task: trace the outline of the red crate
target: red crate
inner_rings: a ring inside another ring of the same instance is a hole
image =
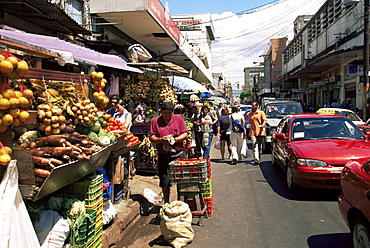
[[[210,218],[213,214],[213,201],[212,197],[208,198],[204,198],[204,201],[207,206],[207,213]]]

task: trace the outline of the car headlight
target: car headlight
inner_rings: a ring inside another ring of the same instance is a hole
[[[329,165],[325,162],[320,160],[308,159],[297,159],[297,162],[299,166],[303,166],[316,167],[322,167],[327,166]]]

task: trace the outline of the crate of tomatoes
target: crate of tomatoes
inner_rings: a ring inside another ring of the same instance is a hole
[[[174,161],[170,163],[171,174],[172,180],[176,183],[203,183],[209,181],[208,174],[208,163],[207,159],[178,159]]]

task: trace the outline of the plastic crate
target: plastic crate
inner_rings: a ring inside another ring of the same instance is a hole
[[[86,209],[85,219],[84,220],[82,225],[77,228],[72,227],[71,230],[71,234],[70,238],[72,238],[70,241],[73,247],[83,247],[88,243],[95,237],[96,231],[96,210],[94,209]]]
[[[103,192],[102,191],[103,175],[98,175],[88,178],[84,178],[84,181],[79,181],[72,184],[67,185],[64,189],[64,195],[75,199],[84,200],[86,205],[93,205],[97,202],[100,201],[100,197],[102,199]]]
[[[208,198],[212,197],[212,182],[210,179],[209,181],[201,184],[201,190],[203,198]]]
[[[204,198],[204,201],[207,206],[207,213],[210,218],[213,214],[213,201],[212,197],[208,198]]]
[[[176,183],[198,183],[207,182],[208,180],[208,174],[207,163],[205,159],[178,159],[174,161],[173,161],[168,165],[170,165],[171,173],[172,180]]]

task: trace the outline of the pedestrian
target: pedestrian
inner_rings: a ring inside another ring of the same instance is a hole
[[[340,106],[340,108],[349,109],[349,107],[346,100],[343,100]]]
[[[191,105],[193,106],[190,106],[188,115],[189,121],[193,124],[192,133],[192,140],[191,145],[193,148],[195,143],[195,157],[198,158],[201,156],[202,150],[201,151],[202,133],[200,127],[200,122],[198,122],[198,121],[200,114],[198,113],[198,109],[196,105]]]
[[[348,103],[348,108],[353,111],[355,111],[355,109],[354,105],[353,105],[351,100],[349,98]]]
[[[232,155],[232,147],[230,139],[230,132],[228,132],[230,126],[229,119],[229,111],[227,107],[224,107],[221,112],[221,115],[218,117],[217,134],[220,138],[220,142],[221,160],[220,162],[225,162],[225,155],[224,157],[225,151],[225,143],[228,149],[229,157],[233,156]]]
[[[334,99],[331,105],[331,107],[335,108],[339,108],[340,106],[340,104],[336,101],[338,100]]]
[[[254,102],[250,105],[252,105],[252,111],[248,113],[248,119],[250,123],[250,135],[252,143],[253,154],[254,156],[254,162],[256,165],[260,164],[260,160],[262,152],[266,134],[264,130],[267,121],[265,113],[261,110],[259,110],[259,106],[257,102]]]
[[[224,108],[224,104],[223,103],[219,103],[217,110],[217,116],[220,116],[221,114],[222,109]]]
[[[184,119],[179,115],[173,114],[174,107],[172,103],[168,102],[164,102],[161,106],[160,111],[160,116],[153,118],[150,124],[149,135],[151,142],[156,145],[158,153],[158,163],[157,167],[159,179],[160,181],[158,186],[162,188],[164,203],[170,203],[170,188],[173,183],[171,176],[169,163],[179,158],[184,158],[183,145],[183,140],[187,139],[188,135],[188,131]]]
[[[207,105],[203,105],[201,109],[201,114],[198,119],[198,123],[200,123],[200,127],[202,135],[202,143],[201,145],[203,153],[203,158],[209,158],[213,135],[213,126],[217,121],[217,116],[210,113],[210,109]]]
[[[232,146],[232,164],[236,164],[240,161],[242,156],[241,154],[241,150],[243,145],[244,139],[245,138],[247,137],[246,133],[246,129],[244,128],[243,132],[234,132],[233,130],[232,123],[232,119],[238,122],[244,127],[245,127],[245,121],[244,117],[240,112],[239,114],[239,109],[237,105],[233,105],[231,106],[232,114],[230,115],[229,122],[230,125],[229,129],[230,135],[230,139]]]
[[[331,106],[330,101],[327,101],[326,105],[325,103],[323,107],[326,108],[331,108]]]
[[[118,100],[120,101],[116,104],[117,112],[118,114],[119,112],[119,117],[115,118],[120,121],[127,130],[131,130],[130,129],[132,125],[132,114],[125,108],[125,104],[123,100]]]

